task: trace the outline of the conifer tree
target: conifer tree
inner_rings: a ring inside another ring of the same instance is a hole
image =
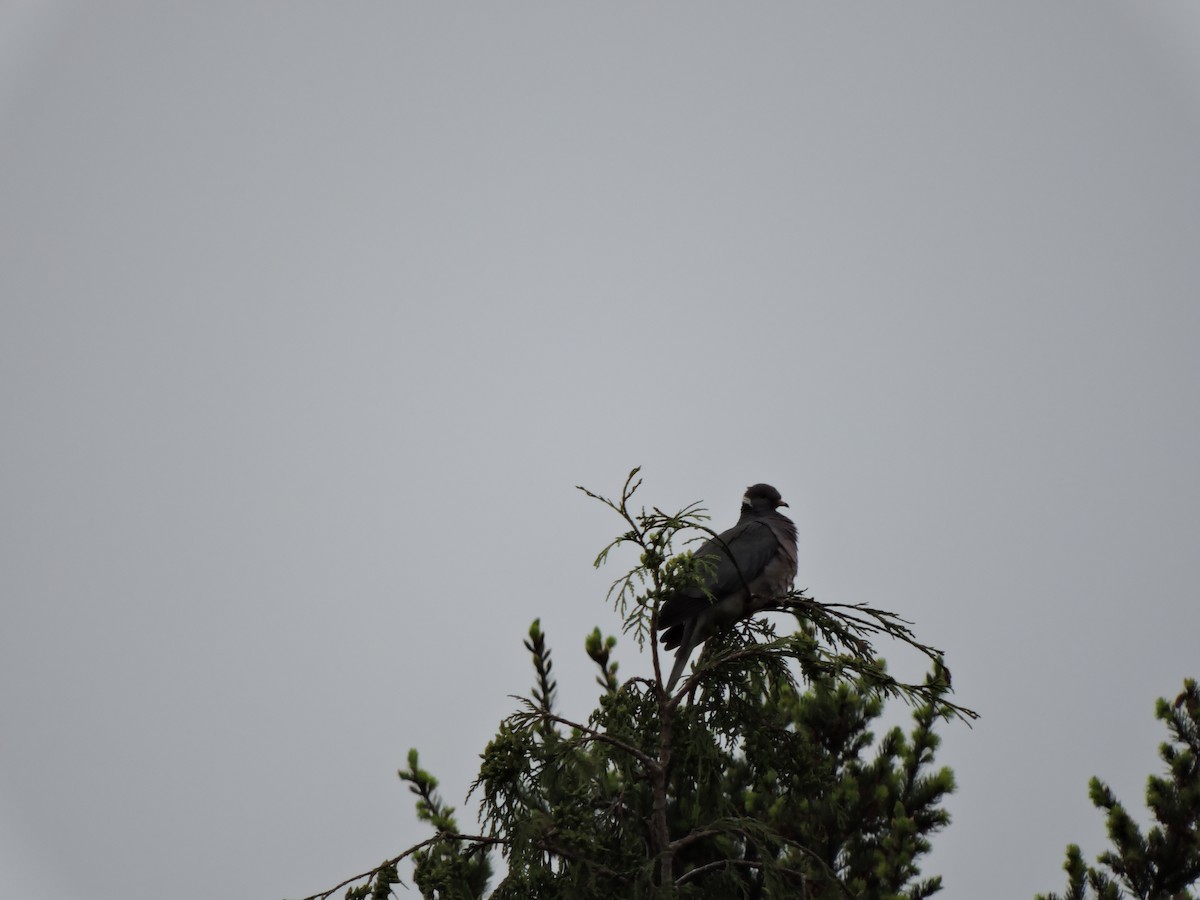
[[[571,720],[558,709],[550,650],[537,620],[524,643],[533,658],[536,686],[488,745],[472,791],[481,799],[481,833],[464,834],[413,750],[400,776],[418,797],[417,816],[434,827],[434,836],[372,870],[309,899],[327,898],[348,885],[349,900],[387,897],[402,860],[413,859],[413,878],[423,897],[443,900],[558,898],[863,898],[920,900],[940,890],[940,877],[922,877],[920,865],[934,835],[950,821],[940,803],[955,787],[950,769],[934,767],[938,720],[976,714],[948,700],[950,677],[939,651],[918,641],[902,618],[873,606],[821,604],[802,592],[793,592],[778,605],[797,619],[797,631],[781,638],[766,620],[750,620],[709,639],[693,670],[673,694],[666,693],[654,627],[660,599],[702,577],[697,559],[674,551],[687,534],[711,534],[694,504],[675,514],[634,509],[631,500],[640,483],[635,468],[616,501],[584,491],[620,515],[626,530],[597,557],[600,566],[615,549],[633,546],[638,562],[609,592],[627,633],[650,653],[654,676],[620,680],[611,655],[617,639],[594,630],[585,649],[600,671],[598,707],[584,720]],[[902,683],[891,676],[869,641],[879,635],[896,638],[930,657],[932,670],[921,683]],[[912,730],[893,727],[877,742],[871,730],[889,697],[914,705]],[[504,873],[493,887],[490,852],[502,855]]]
[[[1086,864],[1078,845],[1069,844],[1063,869],[1068,873],[1068,886],[1065,894],[1038,895],[1038,900],[1118,900],[1127,896],[1150,900],[1194,900],[1197,895],[1192,889],[1200,879],[1200,696],[1195,679],[1186,679],[1183,692],[1171,703],[1161,697],[1156,704],[1156,718],[1166,723],[1171,739],[1160,745],[1159,753],[1167,768],[1166,776],[1153,775],[1147,780],[1146,803],[1156,823],[1145,834],[1106,784],[1094,776],[1088,783],[1091,802],[1106,814],[1106,829],[1114,848],[1098,855],[1096,867]]]

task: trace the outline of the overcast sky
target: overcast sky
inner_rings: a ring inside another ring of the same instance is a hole
[[[537,616],[550,636],[565,713],[585,716],[598,692],[581,644],[590,628],[618,629],[591,559],[621,523],[573,485],[615,493],[629,468],[644,465],[644,501],[670,508],[703,500],[719,529],[733,523],[744,487],[765,480],[783,491],[800,529],[800,584],[820,600],[881,604],[915,620],[918,636],[945,649],[960,702],[983,713],[978,726],[947,725],[941,754],[961,785],[925,873],[945,875],[947,897],[1010,898],[1061,888],[1064,845],[1104,849],[1102,819],[1085,797],[1088,777],[1099,774],[1138,809],[1164,733],[1152,704],[1200,672],[1200,16],[1191,3],[630,4],[128,3],[11,2],[0,6],[0,858],[4,895],[32,898],[288,898],[324,889],[427,836],[395,771],[414,745],[460,807],[485,743],[534,678],[521,638]],[[650,662],[621,640],[622,675],[647,674]],[[899,673],[920,678],[919,661],[882,646]]]

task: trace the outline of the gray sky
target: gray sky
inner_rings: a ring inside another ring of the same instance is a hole
[[[976,728],[947,727],[942,756],[961,784],[927,870],[946,876],[946,897],[1009,898],[1060,888],[1065,843],[1102,850],[1102,822],[1085,797],[1093,773],[1138,807],[1162,737],[1152,702],[1200,672],[1200,428],[1195,391],[1200,380],[1200,17],[1185,3],[825,4],[166,4],[108,2],[0,5],[0,716],[0,867],[7,894],[34,898],[133,897],[294,897],[327,887],[427,836],[394,772],[415,745],[453,803],[462,800],[486,741],[533,679],[521,638],[535,616],[549,632],[565,712],[584,716],[597,693],[581,642],[591,627],[618,628],[591,559],[620,523],[572,486],[615,492],[628,469],[643,464],[649,504],[707,503],[719,528],[732,523],[745,485],[769,480],[789,499],[801,533],[801,584],[821,600],[883,604],[916,621],[919,636],[946,649],[960,700],[984,714]],[[648,661],[621,641],[622,675],[648,672]],[[883,646],[898,672],[919,678],[919,662]]]

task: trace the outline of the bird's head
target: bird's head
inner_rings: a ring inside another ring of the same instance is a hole
[[[787,507],[788,505],[782,498],[780,492],[772,486],[764,483],[760,483],[748,487],[742,499],[742,513],[760,514],[772,512],[779,507]]]

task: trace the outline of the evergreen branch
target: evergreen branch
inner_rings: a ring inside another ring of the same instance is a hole
[[[712,861],[691,869],[676,879],[674,883],[678,887],[708,871],[733,867],[740,867],[755,870],[761,870],[768,869],[790,875],[800,880],[804,891],[802,897],[808,897],[808,884],[810,877],[805,873],[782,866],[767,866],[764,862],[739,858],[727,858]]]
[[[617,677],[618,663],[610,660],[611,652],[616,644],[616,638],[611,636],[604,638],[598,626],[585,640],[585,649],[588,655],[601,669],[602,675],[597,677],[596,681],[609,694],[615,694],[619,688]]]
[[[531,700],[515,695],[509,695],[527,706],[527,712],[514,714],[509,720],[520,723],[536,719],[547,720],[576,730],[587,736],[589,742],[594,741],[605,743],[622,750],[639,761],[651,771],[658,769],[659,763],[643,751],[633,745],[615,738],[609,734],[570,720],[556,714],[540,709]]]
[[[529,637],[524,641],[524,645],[532,654],[538,680],[532,692],[538,707],[548,713],[552,712],[557,685],[550,674],[553,665],[550,656],[550,652],[546,645],[545,636],[540,627],[540,619],[535,619],[529,628]],[[553,731],[547,725],[542,737],[549,739],[553,737]]]
[[[940,715],[950,714],[969,724],[980,716],[977,712],[945,699],[945,690],[939,681],[927,679],[924,683],[902,682],[887,674],[872,657],[855,655],[852,659],[822,653],[831,673],[847,669],[869,679],[873,689],[904,698],[911,703],[915,697],[928,704],[933,704]],[[711,657],[711,662],[704,664],[697,663],[696,669],[683,683],[670,702],[671,709],[677,707],[701,681],[720,670],[746,660],[771,656],[780,651],[793,658],[802,659],[802,653],[795,648],[795,637],[783,637],[763,643],[753,643],[740,649]]]
[[[780,608],[804,613],[808,620],[818,624],[825,614],[840,619],[853,634],[884,634],[908,644],[934,661],[940,663],[944,655],[940,649],[919,642],[909,627],[912,623],[893,612],[872,607],[864,603],[853,604],[823,603],[798,592],[790,595],[779,603]],[[869,618],[862,618],[847,610],[865,614]],[[851,642],[852,646],[858,646],[856,642]]]
[[[824,871],[827,877],[836,884],[847,897],[852,897],[850,891],[825,860],[811,849],[796,841],[766,828],[760,820],[747,817],[727,817],[710,823],[703,828],[699,828],[674,841],[669,845],[672,852],[676,853],[708,838],[726,835],[736,835],[752,843],[756,835],[768,841],[776,841],[797,851],[815,861]],[[727,858],[703,865],[699,869],[708,869],[731,863],[747,864],[752,861]],[[676,885],[686,882],[694,869],[676,879]],[[782,866],[766,866],[770,869],[798,874]],[[754,867],[760,867],[763,863],[757,863]]]
[[[1151,775],[1147,782],[1146,801],[1155,822],[1145,834],[1105,782],[1094,776],[1089,782],[1088,794],[1094,806],[1105,813],[1106,829],[1112,848],[1097,855],[1097,868],[1086,864],[1078,845],[1068,845],[1064,867],[1068,874],[1067,900],[1083,900],[1089,887],[1099,900],[1119,900],[1123,887],[1137,897],[1164,898],[1192,898],[1188,888],[1200,880],[1200,762],[1197,758],[1200,747],[1200,694],[1194,679],[1185,679],[1183,691],[1172,705],[1163,697],[1156,702],[1156,718],[1166,723],[1174,741],[1160,744],[1160,756],[1167,765],[1167,776]],[[1059,894],[1038,895],[1038,900],[1060,900]]]
[[[410,847],[403,852],[369,871],[350,877],[327,890],[310,895],[301,900],[328,900],[335,892],[356,882],[373,877],[389,868],[393,868],[406,858],[428,847],[444,841],[468,841],[481,846],[507,843],[506,839],[477,835],[468,835],[451,832],[441,832]]]
[[[537,842],[537,847],[547,853],[553,854],[572,861],[586,865],[608,876],[618,878],[623,877],[620,873],[600,863],[551,842],[547,838]]]
[[[702,829],[696,829],[683,837],[672,841],[669,846],[672,851],[679,851],[708,838],[728,833],[727,829],[707,827]]]
[[[432,774],[420,768],[418,750],[411,748],[408,754],[408,769],[397,772],[401,780],[408,783],[411,791],[418,795],[417,812],[418,818],[433,825],[436,831],[456,831],[458,826],[453,816],[454,809],[445,805],[437,791],[438,781]]]

